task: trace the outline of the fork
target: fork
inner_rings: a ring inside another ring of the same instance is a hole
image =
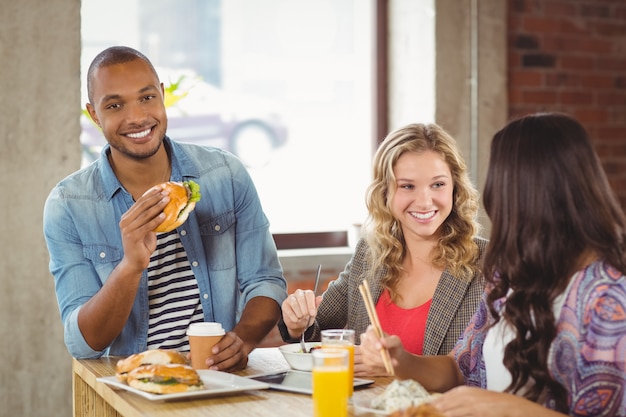
[[[300,343],[302,352],[304,353],[308,353],[305,342],[305,333],[309,326],[310,326],[309,322],[307,322],[307,326],[303,332],[301,336]],[[319,264],[317,270],[316,276],[313,293],[314,292],[315,297],[317,296],[317,292],[319,283],[321,268],[321,264]]]

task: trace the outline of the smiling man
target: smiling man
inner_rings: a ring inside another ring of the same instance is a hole
[[[275,325],[280,316],[280,305],[286,297],[286,284],[267,220],[250,176],[237,158],[220,149],[179,143],[166,136],[167,126],[163,87],[153,66],[143,54],[129,47],[111,47],[97,55],[89,67],[87,110],[108,142],[97,161],[61,181],[50,193],[44,209],[44,233],[50,255],[50,269],[53,276],[68,349],[75,358],[91,358],[106,355],[127,355],[154,348],[189,350],[186,328],[193,322],[221,322],[228,332],[206,360],[213,369],[231,371],[246,367],[248,355]],[[163,210],[169,201],[168,193],[158,185],[168,181],[190,181],[198,183],[203,196],[186,222],[171,232],[158,234],[154,231],[164,218]]]

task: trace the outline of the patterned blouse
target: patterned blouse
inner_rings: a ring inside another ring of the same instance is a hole
[[[569,416],[626,417],[626,277],[606,263],[596,262],[575,274],[557,321],[557,335],[549,350],[548,363],[549,372],[568,392]],[[450,354],[455,358],[465,378],[465,384],[485,388],[487,384],[484,359],[482,354],[484,340],[492,320],[484,297],[477,311],[455,348]],[[554,410],[554,401],[548,396],[545,406]],[[504,300],[497,300],[496,309],[500,308]]]

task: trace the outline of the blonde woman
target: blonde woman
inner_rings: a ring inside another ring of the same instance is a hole
[[[320,330],[330,328],[352,328],[358,336],[365,331],[370,321],[358,288],[364,278],[368,281],[383,330],[399,337],[408,352],[429,355],[445,355],[451,350],[478,306],[485,283],[479,265],[487,241],[477,236],[480,229],[476,221],[479,197],[467,174],[465,163],[458,150],[455,140],[436,124],[410,124],[389,134],[381,144],[374,157],[373,178],[366,199],[369,215],[364,228],[364,237],[359,242],[351,259],[337,280],[333,281],[321,297],[315,297],[312,291],[297,290],[283,302],[279,328],[285,341],[295,342],[304,332],[306,340],[320,340]],[[382,362],[366,366],[362,363],[358,347],[355,359],[355,375],[378,375],[386,373]]]

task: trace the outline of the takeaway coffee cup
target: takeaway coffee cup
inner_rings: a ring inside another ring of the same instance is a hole
[[[187,333],[189,340],[191,359],[191,364],[194,369],[208,369],[206,361],[212,354],[212,347],[221,340],[225,333],[225,331],[220,323],[208,322],[204,322],[202,323],[191,323],[188,329]]]

